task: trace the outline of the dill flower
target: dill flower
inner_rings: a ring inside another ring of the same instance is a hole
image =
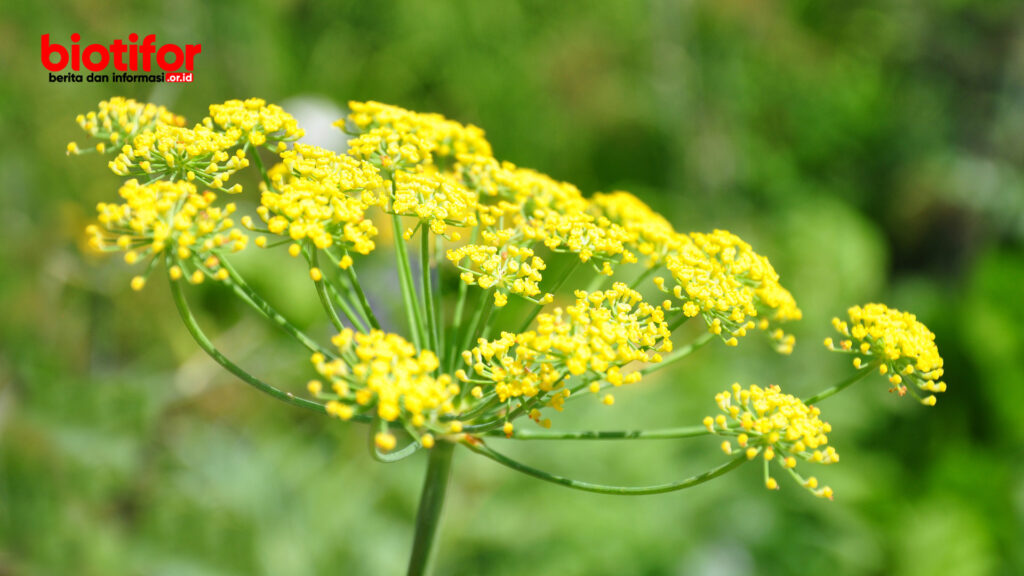
[[[420,351],[399,335],[376,330],[361,334],[346,328],[331,340],[339,352],[339,357],[329,359],[320,353],[314,354],[311,359],[317,372],[328,380],[329,387],[326,391],[318,380],[307,387],[314,396],[332,401],[327,410],[332,415],[346,420],[357,414],[370,413],[387,423],[403,422],[409,424],[422,434],[429,430],[441,431],[447,429],[438,418],[454,411],[451,399],[460,390],[447,375],[434,376],[439,364],[437,356],[430,350]],[[384,451],[394,448],[394,444],[377,445]]]
[[[681,246],[666,257],[665,264],[676,283],[670,293],[683,302],[682,309],[687,317],[703,316],[711,332],[720,336],[730,345],[737,345],[737,337],[743,337],[751,329],[769,330],[779,352],[790,353],[795,340],[776,326],[781,323],[800,319],[802,314],[791,294],[779,282],[779,276],[766,258],[754,252],[750,245],[728,231],[716,230],[710,234],[694,233],[679,239]],[[655,278],[659,287],[667,291],[663,279]]]
[[[678,248],[679,242],[677,233],[666,219],[652,210],[648,205],[632,194],[621,190],[609,193],[597,193],[591,199],[591,209],[598,215],[623,228],[629,234],[629,241],[627,245],[632,250],[646,257],[648,267],[656,266],[673,250]]]
[[[239,142],[240,134],[229,134],[215,131],[203,125],[198,125],[191,129],[160,124],[151,131],[141,132],[128,144],[123,145],[121,153],[108,165],[114,173],[123,176],[152,179],[186,180],[228,192],[236,193],[241,192],[241,185],[236,185],[229,189],[225,188],[226,180],[237,171],[250,165],[243,148],[239,148],[232,154]]]
[[[839,456],[827,441],[832,426],[820,420],[820,411],[817,407],[805,405],[800,399],[782,392],[778,386],[761,387],[753,385],[745,389],[734,383],[731,390],[716,394],[715,400],[721,412],[716,416],[705,416],[703,423],[713,434],[735,438],[738,450],[743,450],[749,460],[763,456],[765,483],[769,489],[778,489],[777,481],[769,475],[769,462],[776,462],[802,485],[818,496],[832,499],[833,491],[827,486],[819,488],[816,477],[805,478],[795,471],[798,460],[827,464],[838,462]],[[730,455],[734,449],[730,441],[724,441],[721,448]]]
[[[477,346],[463,353],[463,360],[488,388],[481,389],[485,394],[493,392],[502,404],[511,398],[537,399],[559,411],[569,396],[585,387],[595,393],[602,389],[601,380],[615,387],[640,381],[642,375],[638,370],[625,375],[622,369],[632,362],[657,363],[662,359],[661,352],[671,352],[672,344],[662,308],[646,303],[640,294],[622,283],[616,283],[611,290],[593,292],[577,291],[575,305],[537,316],[536,329],[517,334],[505,331],[497,340],[479,340]],[[572,377],[582,377],[578,383]]]
[[[848,311],[849,321],[833,318],[833,326],[843,337],[837,347],[831,339],[826,339],[826,346],[834,350],[845,351],[854,354],[854,364],[857,368],[867,364],[876,365],[880,373],[887,376],[891,386],[890,391],[903,396],[908,390],[924,404],[930,406],[936,403],[935,393],[946,391],[946,384],[940,380],[943,375],[943,361],[934,342],[936,336],[912,314],[888,307],[878,303],[870,303],[863,306],[852,306]],[[907,387],[908,382],[914,386]]]
[[[420,138],[431,142],[430,148],[435,157],[434,161],[442,169],[450,169],[456,159],[470,157],[486,158],[492,155],[491,145],[487,141],[483,130],[473,125],[465,125],[448,119],[438,114],[427,114],[414,112],[395,106],[372,101],[364,102],[351,101],[349,105],[351,112],[349,120],[357,132],[367,132],[379,127],[385,127],[402,132],[415,133]],[[344,121],[336,123],[344,127]]]
[[[178,276],[184,275],[181,266],[192,271],[188,278],[194,282],[200,282],[206,275],[221,279],[225,277],[214,254],[217,250],[239,251],[246,246],[248,237],[236,228],[230,216],[236,209],[232,202],[222,207],[213,206],[217,195],[209,191],[200,194],[194,185],[186,181],[169,182],[157,181],[144,185],[133,179],[126,182],[119,191],[124,203],[99,203],[97,207],[99,224],[87,228],[91,246],[101,251],[125,251],[125,262],[132,264],[170,250],[173,258],[179,261]],[[133,288],[141,288],[145,281],[136,277],[132,283]]]
[[[375,204],[383,205],[387,195],[383,194],[385,183],[377,168],[347,155],[340,155],[316,146],[296,143],[292,149],[281,153],[283,168],[279,169],[276,174],[272,173],[270,179],[275,183],[286,181],[288,176],[313,180],[320,182],[332,189],[350,194],[358,192],[362,200],[367,206]]]
[[[636,256],[625,247],[632,237],[626,230],[603,217],[596,218],[588,214],[574,213],[563,214],[552,210],[537,210],[523,227],[523,234],[528,238],[542,242],[547,248],[555,252],[564,252],[576,254],[582,263],[592,262],[595,268],[601,273],[610,277],[613,273],[612,263],[622,262],[627,263],[636,262]]]
[[[384,183],[376,168],[349,156],[341,156],[317,147],[296,144],[295,148],[282,154],[283,162],[271,170],[268,176],[272,186],[261,184],[262,193],[257,213],[267,226],[263,232],[287,237],[296,242],[309,238],[318,249],[326,249],[337,244],[361,254],[368,254],[376,247],[373,238],[379,233],[372,220],[366,216],[366,209],[386,198],[377,194]]]
[[[459,278],[468,285],[478,285],[484,289],[494,289],[495,304],[502,307],[507,301],[508,294],[516,294],[537,304],[550,302],[551,294],[537,298],[541,291],[539,285],[542,278],[541,272],[547,268],[544,260],[534,254],[532,249],[509,244],[501,248],[487,245],[471,244],[447,251],[446,257],[462,272]]]
[[[101,140],[93,149],[102,153],[116,150],[125,143],[129,142],[140,133],[153,131],[158,125],[183,126],[185,119],[170,112],[165,107],[147,103],[143,103],[121,97],[113,97],[99,103],[98,110],[78,115],[76,121],[89,137]],[[77,144],[73,142],[68,145],[68,154],[82,153]]]
[[[536,215],[538,211],[551,211],[561,214],[575,214],[587,212],[589,204],[577,187],[570,183],[558,181],[549,176],[531,169],[518,167],[510,163],[506,162],[501,164],[501,169],[492,171],[491,176],[497,189],[502,192],[505,198],[522,206],[525,215]]]
[[[448,234],[447,225],[459,227],[476,226],[476,196],[463,186],[454,180],[437,173],[412,173],[401,171],[396,174],[391,211],[396,214],[415,217],[435,234],[457,240],[459,234]],[[406,232],[407,239],[412,235],[413,229]]]
[[[378,168],[389,177],[397,171],[416,171],[423,165],[429,165],[432,161],[431,152],[437,144],[412,132],[399,131],[388,127],[376,127],[348,141],[348,154],[366,161]]]
[[[273,104],[268,105],[265,100],[258,98],[249,98],[244,101],[236,99],[210,106],[210,116],[202,121],[206,127],[231,133],[236,130],[241,133],[235,138],[247,142],[255,146],[261,146],[269,142],[274,143],[292,142],[304,136],[304,131],[299,128],[296,120],[277,105]]]
[[[832,489],[796,472],[799,460],[828,464],[839,461],[816,405],[878,368],[898,393],[942,392],[942,364],[931,333],[911,315],[875,303],[849,309],[849,320],[833,320],[844,339],[832,348],[854,354],[854,366],[868,368],[804,401],[771,387],[735,385],[715,397],[720,412],[695,426],[657,430],[522,430],[515,421],[525,417],[548,429],[550,409],[560,413],[574,399],[588,397],[607,406],[615,405],[614,388],[638,382],[649,373],[680,361],[717,337],[732,347],[751,330],[767,331],[781,353],[791,352],[794,340],[779,327],[802,314],[768,259],[730,231],[683,234],[636,196],[621,190],[587,197],[574,185],[496,158],[481,128],[376,102],[351,102],[351,115],[335,124],[353,135],[344,154],[297,142],[304,135],[292,115],[262,99],[232,100],[210,106],[209,116],[192,128],[162,107],[114,97],[77,120],[101,151],[118,150],[109,166],[115,174],[132,177],[118,190],[122,201],[98,204],[98,223],[86,228],[93,248],[122,253],[129,264],[148,259],[147,271],[131,280],[132,289],[141,289],[155,264],[165,263],[175,305],[187,330],[210,357],[247,384],[283,402],[343,420],[369,423],[370,452],[381,461],[395,462],[423,448],[431,450],[410,574],[427,565],[456,443],[519,472],[575,489],[608,494],[653,494],[688,488],[716,478],[760,456],[766,488],[779,488],[769,469],[774,462],[817,496],[832,498]],[[694,438],[711,434],[722,436],[721,450],[736,457],[707,471],[677,481],[640,486],[611,486],[554,475],[509,458],[488,444],[492,438],[580,440],[591,439]],[[312,353],[308,397],[275,387],[248,372],[216,348],[191,311],[182,278],[196,284],[208,277],[225,281],[231,293]],[[233,224],[234,203],[219,203],[215,191],[242,192],[239,184],[226,188],[228,179],[249,166],[250,152],[262,180],[256,215],[241,218],[260,248],[287,244],[290,256],[304,255],[320,305],[336,333],[328,346],[290,321],[228,264],[228,253],[245,248],[248,237]],[[408,334],[381,331],[395,319],[382,316],[360,282],[352,256],[374,251],[379,215],[391,215],[385,238],[393,238],[397,284],[372,287],[400,293]],[[709,331],[675,350],[672,332],[688,319],[701,316]],[[561,287],[589,276],[570,305],[547,308]],[[260,147],[278,154],[280,161],[264,169]],[[443,266],[454,268],[461,279],[453,291]],[[324,255],[345,273],[331,273],[319,267]],[[645,299],[640,289],[659,295],[660,303]],[[526,301],[506,309],[511,294]],[[584,263],[599,274],[577,274]],[[464,229],[472,235],[466,244],[457,243]],[[419,248],[406,245],[419,232]],[[559,277],[547,278],[549,264]]]

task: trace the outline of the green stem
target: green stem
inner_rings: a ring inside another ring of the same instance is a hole
[[[327,292],[327,288],[323,279],[322,270],[320,279],[314,281],[315,286],[318,297],[326,314],[338,332],[344,331],[345,327],[337,313]],[[317,249],[313,248],[311,256],[308,256],[311,269],[315,268],[319,269],[318,262]],[[348,314],[352,311],[343,306],[343,310],[352,322],[352,317]]]
[[[257,166],[261,174],[263,180],[267,187],[269,188],[271,184],[267,172],[261,159],[259,153],[259,148],[255,146],[251,148],[251,152]]]
[[[444,302],[441,294],[443,283],[444,243],[444,236],[437,235],[434,239],[434,266],[436,271],[435,286],[432,304],[434,308],[434,313],[437,323],[435,327],[437,340],[437,348],[435,351],[442,360],[442,367],[446,351],[445,316]]]
[[[350,304],[339,291],[331,284],[327,284],[326,286],[332,301],[340,307],[343,313],[356,330],[363,333],[367,332],[366,323],[361,315],[357,314]]]
[[[481,441],[472,442],[468,441],[462,443],[473,451],[509,468],[542,480],[578,490],[613,495],[645,495],[665,493],[693,487],[723,475],[746,462],[748,458],[743,454],[719,466],[701,474],[675,482],[643,486],[622,486],[595,484],[549,473],[526,465],[492,450]]]
[[[640,370],[641,374],[646,375],[652,372],[662,369],[683,359],[702,347],[713,339],[714,335],[708,331],[700,336],[691,343],[671,353],[667,356],[663,358],[661,362],[650,365]]]
[[[251,386],[279,400],[292,405],[316,411],[322,414],[326,412],[324,406],[317,402],[297,397],[272,386],[255,377],[231,361],[218,350],[200,328],[188,304],[181,287],[181,280],[170,279],[170,286],[174,301],[182,320],[190,334],[200,347],[215,361],[230,372]]]
[[[345,271],[349,277],[349,279],[358,299],[363,312],[369,323],[373,328],[379,330],[380,325],[364,292],[359,281],[353,266],[349,266]]]
[[[298,341],[312,352],[319,352],[331,356],[329,352],[295,326],[254,291],[225,257],[219,257],[220,264],[229,274],[228,284],[236,294],[265,317]]]
[[[468,285],[459,277],[459,294],[451,326],[449,339],[450,343],[450,350],[448,351],[447,366],[447,372],[451,373],[455,369],[460,351],[457,347],[468,290]],[[475,244],[478,236],[479,228],[474,226],[469,243]],[[457,270],[462,267],[469,257],[467,257],[456,263]]]
[[[431,450],[417,515],[413,547],[407,572],[408,576],[421,576],[429,574],[437,546],[441,518],[450,477],[451,466],[454,444],[446,441],[439,441]]]
[[[463,338],[462,348],[457,353],[470,349],[475,340],[481,325],[488,318],[493,307],[493,298],[494,288],[491,288],[483,293],[481,302],[478,306]]]
[[[424,343],[421,339],[422,329],[420,311],[413,282],[411,268],[406,245],[402,232],[401,219],[398,214],[392,214],[393,232],[394,236],[396,257],[403,302],[415,346],[422,351]]]
[[[421,290],[426,322],[424,339],[428,341],[429,348],[437,353],[441,353],[438,346],[438,321],[436,316],[435,303],[433,294],[431,273],[430,232],[429,227],[425,225],[421,228]]]
[[[356,275],[354,265],[350,265],[343,271],[347,275],[350,291],[354,293],[358,301],[359,308],[354,310],[340,292],[331,285],[329,287],[336,300],[346,313],[353,325],[358,324],[351,318],[355,316],[359,317],[359,322],[364,328],[360,331],[367,332],[366,327],[371,326],[376,329],[380,329],[380,325],[375,316]],[[323,251],[335,266],[339,265],[340,261],[330,250]],[[348,255],[348,251],[344,251],[343,256]]]
[[[667,328],[670,333],[674,333],[676,329],[677,329],[689,320],[690,318],[684,314],[680,312],[680,317],[673,321]]]
[[[526,440],[607,440],[630,439],[668,439],[691,438],[705,436],[711,434],[705,426],[694,426],[653,430],[598,431],[573,431],[529,430],[515,431],[510,438]],[[505,434],[497,432],[489,434],[496,436]]]
[[[638,286],[655,273],[659,269],[655,266],[652,266],[645,271],[636,278],[630,285],[630,289],[636,290]]]
[[[803,400],[804,404],[809,406],[817,403],[839,392],[862,379],[876,369],[879,363],[873,362],[856,372],[849,378],[815,395]]]

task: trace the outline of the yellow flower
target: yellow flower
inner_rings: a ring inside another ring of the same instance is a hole
[[[716,395],[715,400],[721,412],[715,417],[707,416],[703,423],[713,434],[735,437],[749,459],[762,455],[765,462],[765,483],[771,489],[777,488],[777,483],[768,474],[768,463],[774,461],[817,496],[831,498],[832,490],[827,487],[817,488],[817,481],[814,477],[804,478],[794,470],[798,460],[827,464],[838,462],[839,456],[827,441],[832,427],[819,419],[820,411],[817,407],[805,405],[800,399],[782,392],[778,386],[761,387],[753,385],[745,389],[735,383],[730,391],[724,391]]]
[[[536,298],[540,293],[539,283],[542,279],[541,273],[546,267],[545,262],[529,248],[520,248],[513,244],[501,247],[472,244],[447,251],[447,258],[462,271],[461,278],[468,285],[478,284],[485,289],[495,288],[495,295],[517,294],[536,303],[547,302],[546,297]]]
[[[390,423],[401,421],[420,429],[443,430],[438,416],[454,412],[451,399],[458,390],[448,375],[435,376],[439,363],[435,354],[428,350],[417,352],[415,347],[399,335],[374,330],[365,334],[346,329],[332,339],[340,354],[338,358],[329,360],[320,354],[315,354],[312,359],[315,368],[331,385],[332,393],[320,392],[319,397],[329,398],[343,406],[349,406],[360,412],[372,411],[384,421]]]
[[[121,97],[113,97],[108,100],[99,102],[98,110],[78,115],[76,120],[80,127],[90,136],[111,143],[111,147],[95,148],[102,153],[107,150],[117,150],[121,145],[131,142],[134,137],[141,133],[154,131],[158,125],[177,126],[184,126],[185,119],[170,112],[166,108],[149,103],[143,103]],[[69,153],[82,153],[77,145],[73,143],[68,148]]]
[[[622,227],[629,235],[628,248],[646,257],[648,266],[654,266],[661,262],[668,253],[678,248],[680,243],[679,236],[668,221],[635,196],[627,192],[617,191],[616,192],[595,194],[591,199],[591,208],[597,214]]]
[[[379,201],[378,191],[384,184],[377,170],[368,164],[347,156],[340,156],[320,148],[296,144],[295,149],[283,154],[284,162],[270,171],[271,187],[261,185],[262,194],[257,212],[267,226],[267,233],[288,237],[296,241],[309,238],[317,248],[326,249],[336,244],[363,254],[369,254],[375,247],[374,239],[378,231],[372,220],[366,216],[366,209]]]
[[[261,146],[267,143],[289,142],[301,138],[304,134],[293,117],[278,106],[273,104],[267,105],[264,99],[250,98],[244,101],[238,100],[230,100],[224,103],[210,106],[210,116],[204,119],[204,125],[211,129],[218,129],[223,131],[240,130],[241,139],[250,143],[254,146]]]
[[[442,170],[450,170],[458,158],[475,157],[489,158],[492,153],[490,145],[485,138],[483,129],[470,125],[466,126],[437,114],[426,114],[414,112],[395,106],[372,101],[366,102],[353,102],[349,103],[351,113],[349,117],[351,127],[360,133],[371,132],[378,128],[385,128],[396,131],[415,134],[417,139],[430,143],[425,145],[432,154],[423,154],[424,159],[435,164]],[[345,128],[345,121],[340,121],[335,124]]]
[[[416,218],[430,229],[435,235],[448,236],[447,225],[460,227],[477,226],[475,211],[477,203],[476,196],[456,181],[439,173],[410,173],[405,171],[396,173],[394,194],[391,206],[391,212]]]
[[[753,251],[750,245],[727,231],[717,230],[710,234],[693,233],[686,237],[679,237],[679,246],[665,258],[666,265],[676,283],[671,293],[684,303],[683,311],[688,317],[702,314],[712,333],[721,335],[728,344],[735,345],[736,338],[744,336],[750,329],[770,330],[778,351],[785,353],[791,352],[795,340],[777,328],[777,324],[800,319],[802,314],[791,294],[779,282],[779,277],[767,259]]]
[[[934,405],[936,400],[934,394],[946,391],[946,384],[940,380],[943,375],[943,361],[935,344],[935,335],[912,314],[888,307],[878,303],[870,303],[863,306],[854,306],[848,309],[849,322],[834,317],[832,326],[845,337],[836,348],[831,342],[826,342],[831,349],[847,351],[856,355],[855,361],[857,365],[872,363],[878,366],[880,373],[888,376],[892,390],[902,396],[909,390],[925,405]],[[907,387],[906,382],[912,383],[914,387]]]
[[[561,410],[565,401],[572,393],[598,380],[605,380],[615,386],[638,382],[642,376],[638,370],[624,376],[621,369],[634,361],[653,363],[660,361],[659,353],[671,351],[672,345],[662,309],[644,302],[641,295],[621,283],[616,283],[611,290],[591,292],[577,291],[575,305],[537,316],[537,329],[518,334],[504,332],[499,339],[489,341],[481,339],[476,347],[463,353],[464,362],[478,375],[490,383],[490,388],[484,388],[485,395],[493,392],[501,403],[514,399],[527,400],[539,395],[545,405]]]
[[[388,127],[377,127],[350,140],[348,152],[351,156],[361,159],[380,169],[382,173],[389,176],[397,171],[416,171],[423,165],[432,164],[432,153],[435,143],[412,132],[401,131]]]
[[[631,240],[631,236],[626,230],[603,217],[596,217],[583,213],[570,213],[564,214],[551,210],[539,210],[522,226],[522,231],[526,238],[541,242],[549,249],[556,252],[566,252],[576,254],[583,263],[594,261],[596,270],[611,276],[609,267],[596,266],[596,262],[636,262],[636,257],[626,246]]]
[[[153,131],[143,132],[121,148],[121,153],[108,165],[115,174],[150,179],[158,178],[162,179],[195,181],[209,187],[231,192],[241,192],[240,185],[229,189],[225,187],[227,179],[237,171],[248,166],[249,162],[241,148],[234,153],[230,152],[239,144],[240,132],[226,133],[218,132],[200,124],[191,129],[158,124]]]
[[[99,225],[92,225],[87,228],[91,246],[102,251],[125,251],[125,260],[131,263],[171,250],[172,257],[198,272],[200,276],[191,276],[199,282],[204,274],[223,279],[217,258],[210,253],[223,249],[238,251],[246,246],[248,237],[236,228],[230,216],[236,209],[233,203],[221,208],[213,205],[217,195],[209,191],[200,194],[194,185],[185,181],[170,182],[157,181],[144,185],[133,179],[126,182],[119,191],[124,203],[100,203],[97,207]],[[145,281],[134,281],[140,289]]]

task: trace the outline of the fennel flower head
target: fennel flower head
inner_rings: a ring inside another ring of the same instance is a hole
[[[282,108],[258,98],[217,103],[194,125],[163,107],[113,97],[77,119],[93,145],[68,144],[68,154],[105,154],[110,170],[125,179],[117,200],[97,205],[97,221],[86,230],[94,250],[123,253],[126,263],[144,268],[130,283],[141,290],[155,270],[164,269],[183,321],[199,345],[236,376],[276,398],[342,420],[369,424],[374,456],[387,460],[457,442],[521,471],[529,469],[489,450],[483,439],[551,434],[552,419],[579,400],[614,406],[617,390],[677,362],[712,340],[731,348],[760,332],[779,353],[790,354],[796,341],[784,328],[803,314],[768,258],[729,230],[682,233],[641,199],[623,190],[586,195],[572,184],[498,158],[481,128],[377,102],[350,102],[351,114],[335,123],[351,136],[343,153],[305,144],[299,123]],[[839,461],[816,403],[853,383],[853,379],[803,401],[774,386],[735,386],[715,396],[720,412],[696,426],[649,437],[723,436],[722,450],[734,461],[695,480],[644,490],[603,488],[558,478],[560,484],[613,493],[650,493],[699,484],[748,460],[762,460],[766,487],[779,488],[769,466],[776,465],[817,496],[832,498],[832,489],[796,472],[798,462],[828,464]],[[842,338],[828,347],[854,356],[855,378],[878,369],[901,396],[909,390],[930,405],[945,387],[934,335],[912,315],[878,304],[850,307],[847,319],[833,321]],[[210,279],[308,349],[304,391],[281,389],[260,380],[229,360],[200,329],[181,287]],[[264,255],[275,249],[303,264],[310,294],[322,306],[330,333],[323,343],[293,324],[234,267],[230,257],[251,243]],[[375,258],[394,266],[394,282],[370,287],[358,275]],[[575,438],[642,438],[644,432],[576,434]],[[379,313],[388,295],[401,304],[398,316]],[[699,336],[679,328],[693,319]]]
[[[794,341],[779,326],[802,315],[767,259],[729,231],[683,234],[633,194],[620,191],[585,196],[576,186],[496,158],[481,128],[376,102],[350,102],[351,115],[336,124],[352,136],[342,154],[302,143],[303,130],[284,109],[256,98],[211,105],[207,116],[193,125],[162,107],[114,97],[78,120],[88,136],[103,143],[88,149],[71,144],[68,153],[100,152],[113,155],[108,167],[128,180],[121,190],[122,203],[100,203],[98,223],[88,229],[95,249],[124,251],[126,261],[147,266],[131,283],[141,289],[157,264],[165,263],[172,281],[213,279],[229,286],[254,305],[258,297],[225,259],[250,243],[267,250],[279,248],[309,264],[309,275],[337,330],[330,346],[308,344],[316,377],[307,384],[307,395],[333,417],[375,422],[375,444],[383,453],[395,448],[395,431],[428,448],[438,438],[497,430],[511,436],[520,417],[550,427],[549,411],[559,412],[578,397],[594,396],[606,406],[615,403],[610,390],[640,381],[644,373],[674,351],[673,331],[690,318],[702,318],[708,333],[733,346],[749,332],[766,331],[780,352],[790,352]],[[379,228],[392,220],[408,326],[380,325],[355,275],[360,260],[379,251]],[[416,291],[405,244],[418,236],[422,243],[416,255],[438,275],[453,272],[460,298],[455,308],[430,277]],[[222,193],[245,196],[239,172],[256,166],[262,174],[254,209],[236,219],[236,203],[219,204]],[[283,325],[262,300],[257,307]]]
[[[853,365],[858,368],[869,364],[876,367],[881,375],[886,375],[891,385],[890,390],[903,396],[909,391],[924,404],[931,406],[936,403],[935,393],[946,391],[946,383],[940,380],[943,375],[943,360],[934,341],[936,336],[912,314],[888,307],[884,304],[870,303],[863,306],[854,306],[848,309],[848,320],[833,318],[833,325],[843,338],[837,343],[830,338],[825,343],[828,348],[854,354]]]

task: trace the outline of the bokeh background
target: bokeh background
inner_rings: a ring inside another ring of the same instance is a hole
[[[889,395],[882,379],[867,380],[823,406],[843,462],[814,472],[836,488],[836,502],[818,501],[783,477],[781,492],[765,491],[755,465],[693,490],[653,497],[619,498],[574,492],[523,477],[461,451],[457,454],[438,574],[685,574],[988,575],[1024,573],[1024,91],[1024,3],[1011,0],[812,2],[808,0],[579,2],[365,2],[346,8],[301,0],[187,1],[114,8],[104,2],[0,3],[0,571],[0,575],[231,575],[398,574],[404,569],[425,457],[383,466],[367,456],[364,430],[284,407],[236,382],[203,356],[177,320],[167,289],[156,282],[139,294],[127,289],[131,273],[122,262],[84,254],[82,232],[96,202],[114,197],[118,181],[95,157],[66,158],[65,143],[82,137],[72,118],[113,94],[158,101],[195,122],[211,103],[257,95],[286,105],[315,137],[353,99],[374,99],[482,125],[500,157],[574,183],[585,191],[628,189],[661,210],[682,230],[731,229],[769,256],[804,310],[795,354],[780,359],[753,337],[736,349],[710,346],[668,375],[620,392],[614,409],[585,402],[556,422],[557,427],[618,428],[691,424],[713,410],[712,394],[734,382],[776,384],[806,395],[842,378],[850,367],[820,347],[832,317],[850,305],[878,300],[913,311],[934,331],[946,362],[949,390],[931,410]],[[156,32],[159,42],[203,44],[192,85],[49,84],[37,54],[41,33],[65,41],[75,31],[91,42]],[[594,481],[645,483],[687,476],[722,460],[714,439],[671,442],[504,445],[527,462]],[[217,343],[253,371],[298,391],[310,376],[306,355],[210,285],[192,296]],[[280,262],[247,260],[244,266],[291,316],[326,334],[301,271],[283,275]],[[370,278],[382,294],[395,286],[384,269]]]

